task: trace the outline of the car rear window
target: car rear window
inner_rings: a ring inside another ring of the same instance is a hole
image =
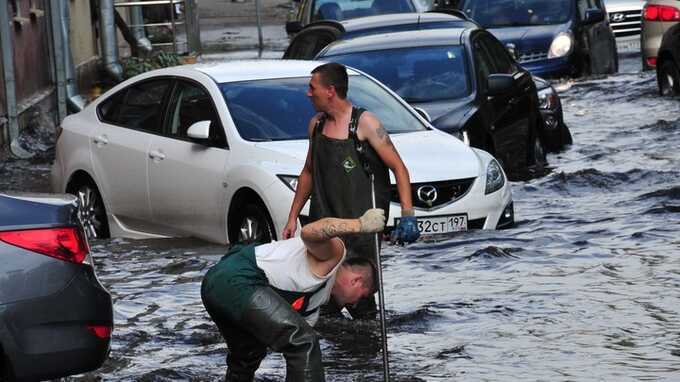
[[[306,94],[308,88],[310,77],[300,77],[224,83],[219,85],[236,128],[242,138],[251,141],[291,140],[308,138],[308,125],[310,120],[316,113]],[[354,105],[363,107],[375,114],[389,133],[397,133],[419,131],[429,129],[405,105],[378,84],[364,76],[350,75],[348,98]]]
[[[437,46],[406,48],[361,52],[338,55],[331,54],[321,58],[325,60],[338,62],[362,70],[379,80],[393,90],[408,102],[428,102],[461,98],[470,94],[470,84],[466,68],[466,61],[463,47],[459,45],[452,46]]]
[[[561,24],[566,22],[571,19],[573,0],[467,0],[462,3],[461,9],[474,20],[486,28],[537,25],[546,25]]]
[[[326,19],[341,20],[345,20],[354,18],[378,15],[387,14],[417,12],[411,0],[313,0],[312,20],[322,20]]]

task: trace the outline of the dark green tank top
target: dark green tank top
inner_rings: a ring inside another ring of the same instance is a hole
[[[368,163],[375,177],[376,207],[384,209],[387,215],[389,211],[390,185],[388,168],[367,141],[360,141],[357,136],[357,131],[359,118],[364,109],[353,107],[348,139],[336,139],[325,136],[323,131],[325,116],[320,118],[314,130],[311,141],[312,157],[312,171],[313,185],[311,195],[310,217],[312,221],[325,217],[358,218],[368,209],[372,208],[371,185],[370,177],[363,167],[363,163]],[[349,257],[357,256],[375,260],[375,246],[372,235],[352,235],[344,238]]]

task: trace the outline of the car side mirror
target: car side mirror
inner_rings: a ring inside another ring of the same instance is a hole
[[[425,119],[429,122],[432,122],[430,115],[423,109],[419,107],[414,107],[414,110]]]
[[[511,57],[516,61],[518,60],[516,45],[513,43],[507,43],[505,46]]]
[[[490,74],[487,80],[487,96],[495,96],[509,93],[513,89],[514,85],[514,79],[513,75],[509,74]]]
[[[200,141],[204,141],[210,139],[210,127],[211,121],[207,120],[196,122],[190,126],[187,132],[187,136],[192,139]]]
[[[300,21],[288,21],[285,26],[286,32],[289,34],[295,34],[301,31],[303,27]]]
[[[586,11],[584,21],[587,24],[594,24],[600,22],[601,22],[605,19],[605,15],[603,11],[599,9],[592,9]]]

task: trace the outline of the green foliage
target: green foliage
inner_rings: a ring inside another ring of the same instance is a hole
[[[149,57],[129,57],[122,60],[122,63],[124,71],[123,75],[125,79],[127,79],[150,70],[180,65],[182,62],[178,54],[161,51]]]

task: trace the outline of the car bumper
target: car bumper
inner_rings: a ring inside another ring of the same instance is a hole
[[[414,208],[416,218],[425,218],[437,216],[456,215],[467,215],[468,229],[496,229],[508,207],[512,208],[512,198],[509,184],[507,180],[502,188],[492,193],[485,195],[486,178],[482,176],[476,179],[468,193],[461,198],[447,205],[437,208],[428,209]],[[388,231],[394,227],[396,220],[401,217],[401,205],[393,202],[390,205],[389,220],[386,225]],[[503,222],[507,226],[508,222]],[[508,224],[512,225],[512,221]]]
[[[571,75],[573,71],[573,66],[568,56],[559,58],[545,59],[520,63],[524,68],[530,71],[532,75],[547,78],[551,78],[567,76]]]
[[[648,64],[647,59],[650,58],[656,58],[665,32],[676,23],[673,22],[645,22],[641,34],[641,48],[643,63],[647,68],[654,67]]]
[[[542,141],[545,148],[550,152],[555,152],[561,150],[564,146],[572,143],[570,138],[567,138],[568,133],[565,131],[568,129],[564,122],[561,104],[558,103],[557,107],[553,109],[540,109],[541,116],[543,121]]]
[[[50,176],[50,183],[52,192],[62,193],[65,192],[64,179],[64,172],[61,160],[58,151],[56,157],[51,167]]]
[[[2,317],[5,328],[0,328],[0,338],[6,355],[9,359],[13,373],[17,380],[39,380],[57,378],[93,370],[99,368],[107,358],[110,346],[110,337],[100,338],[88,329],[89,325],[113,326],[113,316],[111,296],[99,283],[91,267],[73,264],[69,266],[81,267],[65,288],[54,294],[36,299],[24,300],[3,306]]]

